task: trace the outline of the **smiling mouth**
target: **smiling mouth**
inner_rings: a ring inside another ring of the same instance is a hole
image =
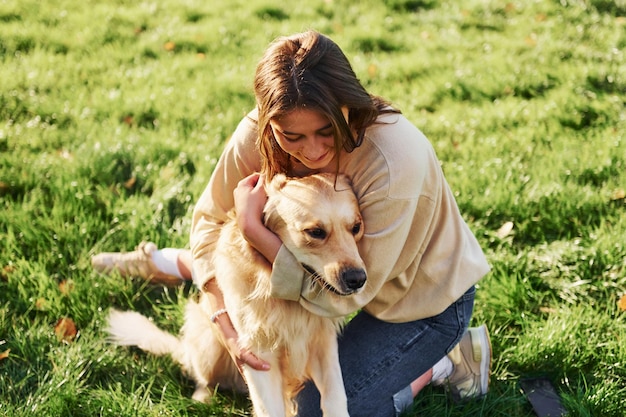
[[[312,159],[307,157],[308,160],[312,162],[318,162],[326,158],[326,157],[328,153],[326,153],[322,155],[321,156],[314,159]]]
[[[312,159],[306,156],[307,155],[302,155],[303,158],[310,163],[318,163],[323,161],[328,157],[329,153],[329,150],[322,155],[314,159]]]
[[[305,264],[300,265],[312,276],[312,281],[316,281],[320,283],[322,287],[335,294],[341,296],[345,296],[351,293],[345,293],[340,291],[333,286],[325,280],[324,280],[322,276],[318,273],[310,266]]]

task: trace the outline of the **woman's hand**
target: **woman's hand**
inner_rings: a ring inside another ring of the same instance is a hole
[[[256,173],[250,175],[239,182],[233,193],[236,213],[237,223],[245,239],[271,263],[273,263],[282,245],[282,241],[273,232],[266,228],[263,222],[263,210],[268,197],[264,187],[265,181],[265,177],[260,174]]]
[[[266,229],[262,222],[263,210],[265,204],[267,200],[267,196],[264,185],[264,176],[258,173],[254,173],[243,179],[239,182],[233,193],[237,221],[238,225],[244,236],[249,242],[253,243],[256,239],[254,238],[261,228]]]
[[[222,332],[227,345],[227,349],[232,359],[236,364],[241,374],[242,373],[244,364],[256,370],[262,371],[266,371],[270,369],[270,365],[266,362],[260,359],[249,350],[240,348],[238,341],[238,335],[228,315],[229,314],[221,314],[215,321],[215,322]]]
[[[261,360],[252,353],[245,349],[240,348],[238,342],[238,334],[231,321],[228,312],[224,314],[220,314],[215,317],[214,322],[221,332],[226,343],[226,347],[231,357],[241,372],[243,365],[247,365],[256,370],[269,370],[270,366],[267,362]],[[223,295],[214,278],[204,284],[203,289],[204,294],[208,297],[209,302],[213,311],[225,310],[225,305]]]

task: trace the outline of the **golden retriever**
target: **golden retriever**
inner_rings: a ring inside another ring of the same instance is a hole
[[[213,256],[217,282],[224,296],[227,311],[239,335],[239,345],[271,364],[270,371],[256,371],[244,365],[242,378],[225,347],[221,332],[209,319],[213,312],[206,296],[201,293],[199,301],[188,301],[180,337],[176,337],[159,329],[145,317],[137,313],[112,310],[108,317],[110,339],[118,345],[135,345],[144,350],[156,354],[170,354],[196,383],[193,399],[209,402],[215,386],[249,392],[256,417],[281,417],[298,413],[294,399],[306,380],[313,380],[321,395],[321,408],[325,416],[341,417],[348,416],[347,403],[337,352],[337,334],[343,322],[341,318],[324,318],[310,313],[297,302],[270,297],[271,264],[248,244],[232,217],[223,227]],[[361,291],[366,281],[365,267],[357,249],[357,243],[363,235],[364,228],[356,199],[349,178],[343,175],[318,174],[297,179],[278,175],[266,186],[268,198],[264,211],[264,223],[274,232],[310,275],[307,285],[315,282],[331,296],[346,296]]]

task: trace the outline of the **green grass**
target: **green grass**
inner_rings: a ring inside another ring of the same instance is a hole
[[[493,270],[480,284],[473,324],[488,323],[494,351],[491,391],[485,399],[455,406],[441,390],[429,387],[417,398],[412,416],[533,416],[533,411],[519,389],[519,379],[543,374],[552,380],[571,416],[622,416],[626,391],[626,315],[616,304],[626,290],[626,4],[623,0],[451,1],[424,0],[272,2],[263,0],[212,2],[163,0],[158,2],[0,0],[0,354],[9,352],[0,362],[0,416],[112,416],[249,415],[246,397],[223,392],[211,406],[190,401],[193,385],[168,358],[153,358],[137,350],[108,346],[102,322],[109,307],[139,310],[175,333],[182,323],[182,307],[194,288],[162,289],[93,273],[88,262],[93,252],[130,249],[141,240],[151,239],[161,246],[187,246],[191,209],[207,182],[224,143],[242,116],[254,105],[251,87],[254,67],[268,43],[277,36],[314,28],[327,34],[343,47],[363,83],[372,92],[387,97],[426,133],[434,145],[463,214],[485,249]],[[58,319],[70,317],[79,329],[74,341],[59,341],[54,330]],[[497,230],[509,220],[515,228],[505,237]]]

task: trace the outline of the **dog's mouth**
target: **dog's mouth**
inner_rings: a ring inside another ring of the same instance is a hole
[[[300,264],[311,276],[313,282],[317,281],[321,284],[323,288],[337,295],[341,296],[345,296],[350,295],[353,291],[348,292],[344,292],[337,289],[328,282],[316,271],[310,266],[305,264]]]

